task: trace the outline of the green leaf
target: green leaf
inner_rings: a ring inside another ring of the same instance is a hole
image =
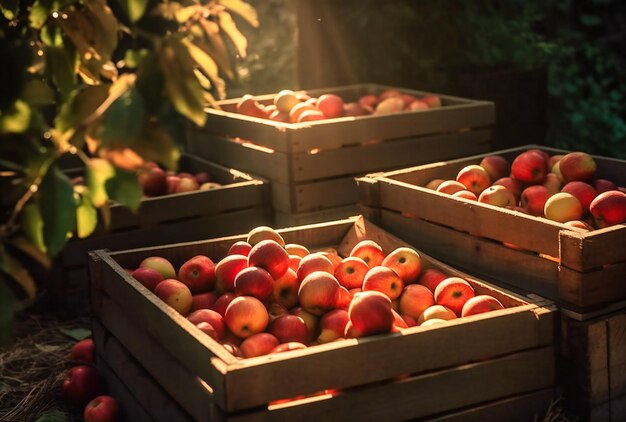
[[[4,0],[0,5],[0,10],[6,19],[10,21],[16,18],[19,12],[19,0]]]
[[[0,244],[0,271],[18,284],[30,300],[34,299],[37,290],[35,282],[28,272],[20,262],[8,252],[4,246]]]
[[[76,227],[78,238],[85,238],[92,234],[96,227],[98,222],[97,211],[90,199],[87,195],[81,195],[80,202],[76,210]]]
[[[190,55],[198,65],[202,72],[210,78],[220,97],[225,97],[225,83],[219,76],[219,70],[216,63],[207,53],[187,39],[182,39],[183,43],[188,50]]]
[[[206,19],[201,19],[198,25],[194,25],[190,31],[193,36],[194,43],[214,59],[221,71],[230,79],[234,79],[234,74],[228,49],[221,35],[219,25]]]
[[[259,27],[259,22],[257,13],[255,9],[250,5],[241,0],[218,0],[217,3],[223,6],[228,10],[238,15],[245,20],[252,26],[255,28]]]
[[[96,40],[95,49],[100,54],[103,63],[109,61],[118,44],[118,36],[119,24],[105,0],[83,0],[84,4],[91,13],[97,29],[96,34]]]
[[[160,123],[153,121],[147,124],[142,135],[140,142],[134,145],[134,149],[147,160],[151,160],[159,163],[170,169],[176,169],[180,158],[180,152],[175,142],[164,127]]]
[[[17,100],[5,111],[0,113],[0,133],[21,133],[26,131],[30,127],[32,115],[32,111],[28,104],[21,100]]]
[[[107,192],[110,198],[111,199],[129,208],[131,211],[136,212],[139,208],[143,192],[137,177],[136,173],[117,168],[116,171],[115,176],[107,180],[105,184]]]
[[[13,327],[14,315],[16,308],[14,295],[13,293],[7,284],[6,278],[0,273],[0,351],[3,347],[10,346],[13,340]],[[3,256],[0,250],[0,267],[2,264]]]
[[[178,38],[172,37],[163,43],[159,52],[159,61],[165,80],[166,91],[170,100],[173,104],[176,110],[187,117],[199,126],[203,126],[206,120],[206,115],[203,109],[203,104],[202,89],[193,72],[195,63],[184,46]]]
[[[35,260],[41,265],[46,268],[50,268],[51,264],[50,259],[46,253],[36,244],[23,237],[18,237],[11,240],[10,244],[22,252],[28,255]]]
[[[39,206],[35,203],[29,203],[22,209],[21,218],[21,225],[24,232],[33,244],[35,245],[41,250],[45,252],[46,248],[43,235],[43,220]]]
[[[92,158],[86,165],[85,178],[86,184],[89,190],[92,201],[95,206],[99,207],[103,205],[108,201],[109,197],[106,190],[105,183],[115,175],[115,170],[109,161],[99,158]]]
[[[122,8],[132,23],[137,22],[144,15],[148,2],[147,0],[117,0],[117,2]]]
[[[68,234],[72,231],[75,225],[76,216],[75,203],[73,193],[73,188],[70,180],[56,165],[52,165],[46,174],[39,189],[39,204],[44,223],[43,226],[43,235],[47,250],[50,256],[55,256],[62,250],[66,242]]]
[[[29,16],[30,24],[33,29],[40,29],[44,24],[52,12],[60,10],[72,2],[72,0],[37,0],[33,5]]]
[[[46,72],[57,88],[63,99],[67,98],[75,87],[76,85],[76,74],[74,70],[75,53],[64,47],[48,47],[46,50]]]
[[[124,61],[125,67],[129,69],[134,69],[138,67],[142,60],[144,60],[149,53],[147,49],[134,50],[130,49],[125,52]]]
[[[236,25],[230,14],[226,12],[220,12],[218,15],[219,20],[219,24],[223,31],[226,33],[233,43],[240,57],[243,59],[246,57],[248,44],[247,40],[239,30]]]
[[[70,328],[72,329],[61,328],[60,331],[64,334],[73,339],[77,341],[83,340],[87,338],[91,337],[92,333],[91,330],[84,328]]]
[[[27,82],[21,94],[22,99],[31,105],[36,106],[44,106],[54,104],[54,92],[46,83],[40,80],[32,80]]]
[[[103,146],[114,144],[121,142],[132,144],[142,131],[146,112],[144,100],[137,88],[133,87],[124,93],[112,103],[103,115],[100,135],[103,142]]]
[[[57,351],[62,347],[58,345],[57,345],[35,344],[35,347],[39,350],[45,353],[51,353]]]
[[[97,86],[87,86],[78,91],[73,92],[71,96],[64,102],[59,113],[55,119],[55,125],[56,129],[63,133],[70,129],[76,128],[79,125],[88,117],[92,115],[105,100],[108,97],[109,85],[99,85]]]

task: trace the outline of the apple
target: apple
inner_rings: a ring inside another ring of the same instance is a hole
[[[552,194],[558,193],[561,190],[562,186],[562,180],[559,176],[554,173],[551,172],[546,175],[546,179],[544,180],[543,184],[550,192]]]
[[[429,107],[430,108],[437,108],[442,106],[442,103],[440,97],[435,95],[425,95],[427,96],[423,96],[420,100],[426,103]]]
[[[302,281],[310,274],[316,271],[323,271],[333,275],[334,271],[334,267],[331,261],[325,256],[321,253],[315,253],[308,255],[301,259],[299,266],[296,272],[298,280]]]
[[[252,247],[248,242],[244,241],[239,241],[232,244],[227,253],[227,255],[242,255],[247,257]]]
[[[392,313],[394,317],[394,327],[392,331],[396,332],[404,328],[408,328],[408,326],[406,322],[399,313],[395,310],[394,310],[392,306]]]
[[[268,313],[262,302],[255,298],[250,296],[239,296],[232,300],[227,308],[224,316],[224,320],[229,330],[235,335],[241,338],[246,338],[250,336],[264,331],[268,325],[269,319]]]
[[[429,327],[434,325],[438,325],[446,322],[447,320],[435,318],[436,319],[430,319],[423,322],[420,326],[421,327]]]
[[[274,281],[273,297],[276,302],[288,309],[295,307],[298,303],[298,291],[300,286],[300,282],[295,272],[290,267],[282,277]]]
[[[305,111],[310,110],[316,110],[316,107],[314,105],[306,103],[307,102],[302,102],[293,106],[289,113],[289,121],[292,123],[297,123],[301,114]]]
[[[573,181],[567,183],[561,190],[561,192],[565,192],[570,194],[574,196],[578,199],[581,204],[583,211],[583,216],[588,215],[589,213],[589,207],[591,203],[596,196],[598,196],[598,193],[594,187],[587,183],[580,181]]]
[[[290,122],[290,116],[289,118],[290,113],[286,113],[282,111],[278,110],[273,110],[268,117],[269,119],[274,121],[286,123]]]
[[[318,343],[328,343],[344,336],[345,328],[350,319],[347,311],[342,309],[336,309],[331,311],[330,311],[323,315],[320,320],[321,332],[317,339]]]
[[[517,202],[512,192],[505,187],[500,185],[494,185],[489,187],[482,192],[478,198],[478,202],[489,204],[495,206],[503,207],[510,206],[515,206]]]
[[[237,345],[230,343],[223,343],[222,346],[230,353],[234,356],[238,358],[242,358],[244,357],[241,351]]]
[[[355,117],[368,115],[371,114],[371,109],[366,108],[362,106],[357,102],[351,102],[344,105],[344,114],[347,116],[351,116]]]
[[[198,190],[200,187],[196,180],[191,176],[189,177],[181,177],[178,183],[174,188],[173,193],[179,193],[190,192]]]
[[[279,345],[278,339],[270,333],[262,332],[253,335],[243,340],[239,348],[244,358],[249,358],[266,355],[270,353],[272,349]]]
[[[520,206],[530,214],[536,216],[544,216],[544,207],[547,200],[552,195],[548,188],[542,185],[531,185],[522,192],[520,200]]]
[[[449,277],[442,272],[438,270],[433,268],[429,268],[424,271],[418,281],[418,283],[427,287],[433,294],[437,286],[441,281],[442,281]]]
[[[456,177],[456,181],[464,185],[466,189],[478,196],[480,193],[491,185],[491,180],[486,170],[482,167],[478,165],[469,165],[462,168],[458,173]]]
[[[139,266],[141,268],[151,268],[161,273],[161,274],[164,279],[176,277],[176,272],[172,264],[166,259],[162,257],[156,256],[151,256],[142,260]]]
[[[332,94],[324,94],[319,97],[316,104],[317,109],[323,113],[327,118],[333,118],[342,117],[344,114],[344,102],[339,96]]]
[[[211,325],[215,331],[217,341],[221,341],[224,335],[224,319],[221,314],[213,310],[207,309],[202,309],[193,312],[189,314],[187,318],[192,324],[197,325],[203,322]]]
[[[277,231],[270,227],[266,226],[258,226],[250,231],[247,236],[246,242],[253,246],[263,240],[273,240],[283,247],[285,246],[285,242],[281,235]]]
[[[432,305],[424,310],[417,320],[417,325],[422,325],[425,321],[433,319],[449,320],[457,318],[456,314],[450,309],[442,305]]]
[[[221,293],[229,291],[234,291],[234,280],[238,273],[248,266],[248,257],[241,255],[236,254],[232,255],[228,255],[217,263],[215,267],[216,286],[216,290]]]
[[[516,179],[522,182],[530,184],[537,184],[543,182],[548,172],[547,162],[543,155],[535,151],[527,151],[518,155],[514,160],[511,167],[511,175]]]
[[[553,173],[561,180],[562,184],[565,183],[565,180],[560,170],[560,161],[558,161],[552,166],[553,167],[549,170]]]
[[[204,255],[197,255],[186,261],[179,269],[178,274],[178,280],[182,282],[188,286],[192,294],[202,293],[213,289],[215,285],[215,264],[210,258]]]
[[[514,196],[516,200],[516,203],[519,202],[519,198],[520,198],[523,187],[522,183],[518,180],[510,177],[505,177],[497,180],[491,185],[493,186],[498,185],[506,187]]]
[[[152,165],[142,170],[138,174],[138,181],[144,194],[149,197],[159,196],[166,194],[167,190],[166,174],[165,171],[156,165]]]
[[[590,205],[590,212],[593,218],[597,228],[602,228],[626,222],[626,193],[615,190],[605,192],[597,196]]]
[[[309,341],[316,338],[318,329],[319,321],[319,317],[307,311],[301,307],[296,307],[291,310],[290,313],[299,317],[304,321],[306,326],[307,326],[308,338]]]
[[[497,155],[488,155],[481,160],[479,165],[484,168],[489,176],[490,180],[494,181],[508,176],[510,174],[510,170],[511,166],[507,159],[501,156]]]
[[[387,295],[377,291],[367,291],[356,293],[348,311],[350,322],[346,327],[346,331],[350,331],[348,325],[352,325],[356,331],[357,337],[390,332],[393,326],[394,318],[392,311],[391,301]]]
[[[208,292],[197,294],[192,296],[192,306],[189,312],[192,312],[201,309],[212,309],[217,299],[217,294],[213,291],[210,292]]]
[[[392,97],[401,97],[402,93],[399,91],[395,89],[385,89],[379,96],[379,97],[381,101]]]
[[[253,246],[248,256],[248,266],[256,266],[267,270],[273,279],[277,279],[283,276],[285,272],[289,269],[289,256],[285,248],[275,241],[270,239],[271,240],[263,240]]]
[[[297,255],[303,258],[310,254],[310,251],[305,246],[297,244],[286,244],[284,248],[286,248],[285,249],[289,255]]]
[[[295,272],[296,272],[299,267],[300,263],[302,259],[300,256],[294,255],[289,255],[289,268]]]
[[[467,281],[459,277],[450,277],[440,283],[435,290],[434,297],[436,304],[442,305],[450,309],[458,316],[460,316],[463,306],[470,298],[475,296],[474,290]]]
[[[499,300],[494,297],[490,295],[479,295],[469,299],[464,305],[462,309],[461,316],[464,317],[492,311],[497,310],[504,309],[503,304]]]
[[[453,197],[466,199],[469,200],[477,201],[477,197],[475,194],[468,190],[462,190],[452,194]]]
[[[581,219],[583,215],[583,210],[582,205],[576,197],[568,193],[560,192],[550,197],[546,202],[544,209],[544,213],[545,217],[551,220],[563,223],[567,221]]]
[[[382,265],[392,269],[401,279],[405,285],[411,284],[417,282],[422,269],[421,258],[417,251],[408,247],[399,247],[388,254],[383,260]]]
[[[289,114],[292,108],[300,102],[295,92],[291,90],[286,89],[279,92],[274,98],[273,102],[277,109],[278,110],[283,112]]]
[[[363,283],[365,276],[370,269],[366,262],[360,258],[354,257],[345,257],[335,270],[334,275],[340,285],[348,289],[358,288],[362,288]]]
[[[326,257],[332,262],[335,271],[339,265],[342,261],[342,258],[334,251],[322,251],[324,252],[319,252]]]
[[[463,184],[455,180],[446,180],[437,186],[436,191],[442,193],[449,194],[453,194],[460,191],[468,189]]]
[[[338,309],[343,309],[347,310],[353,298],[352,294],[349,290],[342,286],[340,286],[339,291],[339,296],[337,302],[335,306]]]
[[[278,303],[274,302],[266,306],[268,313],[270,322],[282,315],[289,314],[289,310],[284,306]]]
[[[351,321],[348,321],[345,328],[343,336],[348,339],[355,338],[359,338],[364,336],[365,334],[355,328]],[[392,321],[392,326],[391,330],[393,330],[393,323]],[[392,317],[393,319],[393,314]],[[395,318],[394,321],[395,323]]]
[[[435,304],[433,292],[423,285],[419,284],[412,284],[405,287],[400,297],[399,308],[400,314],[409,316],[417,320],[424,311]]]
[[[225,316],[225,313],[228,306],[237,296],[232,292],[226,292],[217,298],[212,308],[213,310],[217,312],[223,317]]]
[[[269,272],[262,268],[253,266],[250,266],[240,271],[235,278],[234,283],[234,291],[237,296],[251,296],[263,301],[269,298],[274,293],[274,280]]]
[[[176,193],[176,189],[181,180],[181,178],[177,175],[167,175],[166,178],[166,193],[168,194],[172,194]]]
[[[165,279],[156,286],[153,293],[164,302],[185,317],[191,309],[192,303],[192,294],[188,287],[183,283],[175,279]]]
[[[210,174],[209,173],[205,171],[201,171],[194,174],[193,176],[197,183],[201,186],[206,183],[212,183]]]
[[[383,99],[380,103],[378,103],[373,113],[375,115],[384,115],[401,112],[404,107],[404,101],[399,97],[391,97]]]
[[[101,395],[91,400],[85,407],[83,413],[84,422],[117,422],[119,419],[120,410],[117,400],[111,396],[107,395]]]
[[[150,291],[154,291],[154,289],[158,283],[165,279],[160,272],[153,268],[147,267],[141,267],[131,272],[131,276],[135,279]]]
[[[408,315],[401,314],[400,316],[401,316],[408,328],[413,327],[418,325],[416,319]]]
[[[70,361],[77,362],[91,363],[94,362],[95,345],[92,339],[88,338],[79,341],[73,345],[70,351]]]
[[[442,179],[433,179],[429,181],[425,186],[428,189],[435,190],[446,180]]]
[[[307,276],[302,282],[298,292],[299,302],[304,309],[315,315],[321,315],[329,310],[334,309],[339,298],[339,284],[333,275],[323,271],[315,271]]]
[[[412,103],[415,101],[420,101],[422,100],[418,100],[418,98],[413,95],[408,94],[400,93],[399,97],[404,101],[405,105],[405,107],[407,107]],[[425,102],[424,104],[427,106],[427,105]]]
[[[585,181],[592,180],[595,175],[597,167],[594,159],[589,154],[582,152],[572,152],[567,154],[558,162],[559,168],[563,177],[566,182],[577,181]]]
[[[613,190],[617,190],[617,185],[611,181],[610,181],[606,179],[597,179],[592,182],[592,185],[596,190],[598,194],[604,193],[604,192]]]
[[[565,154],[557,154],[549,157],[548,161],[548,165],[550,169],[554,167],[553,166],[565,156]]]
[[[376,108],[376,107],[380,101],[379,97],[373,94],[366,94],[368,95],[361,96],[357,102],[360,106],[367,110],[368,109],[372,110]]]
[[[271,350],[269,354],[281,353],[296,350],[300,350],[308,348],[305,344],[297,342],[287,342],[289,343],[284,343],[280,344],[273,349]]]
[[[198,329],[216,341],[220,341],[217,332],[213,326],[210,323],[206,322],[199,322],[199,323],[195,325]]]
[[[324,120],[327,118],[326,117],[321,111],[317,110],[306,110],[302,112],[298,118],[297,123],[309,122],[314,121]]]
[[[85,365],[79,365],[73,367],[67,372],[62,385],[64,395],[70,400],[77,403],[86,403],[102,393],[104,389],[104,383],[98,371],[93,367]]]
[[[402,293],[404,286],[402,279],[390,268],[381,265],[380,266],[372,267],[365,276],[362,288],[363,291],[371,291],[369,290],[379,291],[387,295],[392,300],[397,299]]]
[[[276,337],[279,341],[279,343],[285,343],[292,342],[307,343],[308,333],[307,327],[303,319],[297,316],[289,314],[284,314],[271,321],[268,328],[268,332]]]
[[[407,111],[417,111],[426,110],[430,108],[427,103],[421,100],[420,100],[415,99],[417,100],[415,100],[411,102],[405,107]]]
[[[236,106],[236,109],[239,114],[255,117],[261,118],[265,118],[266,114],[262,105],[257,102],[252,95],[246,94],[239,100]]]
[[[567,221],[563,224],[573,227],[575,227],[591,231],[592,229],[593,231],[593,227],[587,223],[581,220],[570,220],[572,221]]]
[[[360,258],[367,263],[370,268],[380,265],[385,257],[382,247],[372,240],[362,240],[356,244],[350,252],[349,256],[356,257]]]

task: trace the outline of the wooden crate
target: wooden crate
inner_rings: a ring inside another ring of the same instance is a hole
[[[489,205],[457,198],[425,188],[426,183],[434,178],[454,179],[459,170],[466,165],[479,163],[486,154],[368,176],[358,179],[363,213],[393,233],[402,233],[405,239],[418,248],[460,268],[557,301],[570,309],[586,312],[626,298],[626,290],[623,285],[626,278],[626,226],[618,225],[599,230],[587,231],[545,219]],[[598,177],[607,178],[622,186],[626,185],[626,161],[602,157],[594,157],[598,165]],[[560,153],[564,151],[535,145],[493,152],[511,159],[526,149],[539,148],[551,154]],[[517,250],[503,246],[503,242],[509,242],[525,250]]]
[[[573,414],[579,417],[581,421],[623,421],[626,416],[626,308],[621,310],[585,321],[579,321],[563,314],[561,318],[561,328],[560,349],[558,357],[558,380],[563,389],[566,408]]]
[[[83,312],[88,303],[88,251],[98,249],[121,250],[146,246],[196,240],[232,234],[261,225],[272,224],[273,218],[269,201],[269,182],[234,169],[225,167],[188,154],[182,154],[179,169],[192,173],[207,171],[213,180],[224,185],[214,189],[173,194],[143,199],[136,215],[121,205],[110,206],[111,222],[108,229],[100,222],[95,232],[87,238],[70,240],[57,259],[53,269],[52,285],[49,290],[53,295],[51,299],[55,306],[65,311]]]
[[[188,150],[223,165],[234,166],[271,180],[272,202],[277,213],[293,215],[296,222],[304,214],[331,208],[336,214],[345,206],[357,203],[358,195],[354,177],[368,173],[485,152],[490,149],[491,129],[495,120],[493,103],[459,98],[441,95],[443,107],[419,112],[407,112],[381,116],[349,117],[297,124],[283,123],[242,115],[235,112],[238,98],[219,102],[223,110],[207,109],[207,124],[202,128],[190,126],[188,132]],[[368,84],[306,91],[314,97],[329,92],[339,95],[346,101],[353,101],[368,92],[378,94],[393,87]],[[273,102],[274,94],[256,97],[266,104]],[[394,88],[418,97],[427,93],[398,88]]]
[[[99,353],[113,369],[119,367],[108,348],[127,351],[168,395],[195,420],[320,420],[324,419],[401,420],[449,415],[491,403],[510,400],[519,408],[521,403],[535,403],[520,409],[520,419],[531,420],[538,408],[547,408],[554,383],[554,309],[549,301],[523,298],[461,273],[425,255],[423,259],[425,267],[436,267],[449,274],[466,277],[478,293],[492,294],[504,303],[507,309],[455,320],[438,327],[414,327],[398,333],[346,340],[295,351],[243,360],[236,358],[134,280],[124,269],[135,266],[146,256],[160,255],[180,266],[190,255],[205,254],[217,260],[224,256],[231,244],[246,237],[234,237],[118,252],[93,251],[90,266],[95,319],[103,328],[103,336],[110,344],[96,338]],[[334,247],[345,256],[357,242],[365,238],[376,240],[387,253],[404,243],[360,217],[282,230],[286,242],[303,244],[310,248]],[[305,395],[302,400],[279,404],[274,401]],[[342,389],[339,395],[324,394],[328,389]]]

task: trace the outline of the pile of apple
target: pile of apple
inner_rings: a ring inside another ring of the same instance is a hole
[[[145,165],[143,169],[138,172],[138,179],[143,191],[144,195],[148,197],[153,197],[177,193],[213,189],[222,185],[211,180],[211,175],[207,172],[198,172],[194,174],[186,172],[177,172],[164,170],[155,163],[150,162]]]
[[[84,339],[74,344],[70,352],[69,361],[74,365],[67,373],[63,381],[62,387],[65,397],[76,405],[84,406],[83,415],[85,422],[116,422],[120,415],[119,405],[114,397],[104,394],[105,388],[105,382],[97,369],[93,366],[94,362],[95,345],[92,339]]]
[[[468,165],[461,169],[454,180],[433,179],[425,187],[450,195],[510,209],[588,230],[606,227],[626,222],[626,189],[606,179],[596,178],[597,165],[592,156],[583,152],[573,152],[550,156],[544,150],[532,149],[521,153],[511,163],[502,156],[492,155],[484,157],[479,165]]]
[[[200,330],[219,342],[235,356],[245,358],[304,348],[345,338],[354,338],[397,331],[418,325],[427,326],[443,323],[448,320],[504,308],[497,299],[488,295],[476,295],[471,285],[462,278],[449,276],[434,268],[423,269],[421,257],[414,249],[402,246],[385,255],[381,246],[371,240],[364,240],[355,245],[348,257],[342,258],[333,250],[312,253],[303,245],[285,243],[281,235],[270,227],[261,226],[252,230],[245,241],[238,241],[231,246],[227,255],[216,264],[208,256],[198,255],[188,260],[176,271],[171,262],[160,256],[147,256],[130,274],[163,301],[184,316]]]
[[[236,108],[238,113],[254,117],[268,119],[280,122],[297,123],[351,116],[382,115],[407,111],[418,111],[441,107],[441,99],[435,95],[426,95],[419,98],[396,90],[389,89],[384,91],[379,95],[369,94],[362,96],[355,102],[345,102],[340,96],[333,94],[326,94],[314,98],[303,92],[295,92],[291,90],[282,90],[274,97],[273,104],[267,105],[260,103],[251,95],[244,95],[237,104]]]

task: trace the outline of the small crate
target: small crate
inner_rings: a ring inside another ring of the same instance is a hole
[[[443,107],[424,111],[406,112],[377,116],[348,117],[296,124],[284,123],[242,115],[235,112],[239,98],[218,102],[223,110],[207,109],[207,123],[202,129],[190,125],[188,132],[188,151],[224,165],[235,166],[271,180],[272,202],[277,213],[293,215],[293,220],[311,222],[315,217],[312,211],[331,209],[336,214],[345,212],[342,217],[352,215],[345,206],[357,204],[358,194],[354,177],[368,173],[489,151],[495,112],[493,103],[459,98],[441,95]],[[395,89],[417,96],[424,96],[424,92],[378,85],[365,84],[306,91],[310,96],[317,96],[331,92],[340,96],[346,101],[354,101],[364,94],[379,94],[387,89]],[[270,104],[274,98],[274,94],[256,97],[261,103]],[[284,217],[277,217],[278,221],[284,221]]]
[[[508,407],[516,409],[507,420],[529,420],[547,409],[554,392],[554,309],[548,300],[523,298],[461,273],[423,254],[423,266],[438,268],[447,274],[465,277],[478,293],[495,295],[507,309],[451,321],[438,327],[412,327],[399,333],[344,340],[294,351],[242,360],[234,357],[210,337],[204,335],[185,318],[167,306],[124,271],[151,255],[164,256],[177,266],[193,255],[204,254],[217,260],[226,255],[230,244],[246,236],[234,237],[118,252],[92,251],[90,265],[95,321],[96,346],[100,358],[132,392],[149,379],[193,420],[404,420],[414,418],[440,418],[444,420],[462,420],[475,412],[477,416],[506,414]],[[333,247],[344,257],[358,241],[367,238],[379,243],[387,253],[404,243],[360,217],[282,230],[286,242],[302,244],[312,249]],[[126,370],[130,356],[143,371],[141,376],[129,375],[140,371]],[[296,397],[300,399],[281,403],[277,401]],[[157,420],[164,419],[157,413],[153,413]],[[137,400],[152,400],[145,395]]]
[[[561,343],[558,361],[558,380],[564,391],[566,409],[584,421],[623,421],[626,414],[626,308],[584,321],[579,321],[566,315],[561,316]]]
[[[587,231],[519,212],[453,197],[424,187],[432,178],[453,179],[461,168],[470,164],[478,164],[484,155],[497,154],[511,159],[527,149],[538,148],[552,154],[562,153],[566,151],[533,145],[368,176],[358,179],[362,213],[393,233],[400,233],[416,247],[462,269],[556,301],[572,310],[584,313],[626,298],[624,283],[626,276],[626,226],[618,225],[599,230]],[[596,156],[599,178],[607,178],[622,186],[626,186],[626,161]],[[503,241],[516,245],[524,250],[517,250],[503,245]]]
[[[83,239],[71,239],[56,260],[53,270],[52,284],[49,289],[54,306],[71,313],[84,311],[88,303],[88,251],[98,249],[122,250],[153,245],[189,241],[232,234],[261,225],[270,225],[273,220],[269,198],[269,183],[234,169],[215,164],[189,154],[183,154],[179,164],[180,170],[192,173],[207,171],[213,180],[223,185],[213,189],[166,195],[143,199],[136,215],[122,205],[110,205],[110,225],[108,229],[103,227],[102,220],[93,235]]]

